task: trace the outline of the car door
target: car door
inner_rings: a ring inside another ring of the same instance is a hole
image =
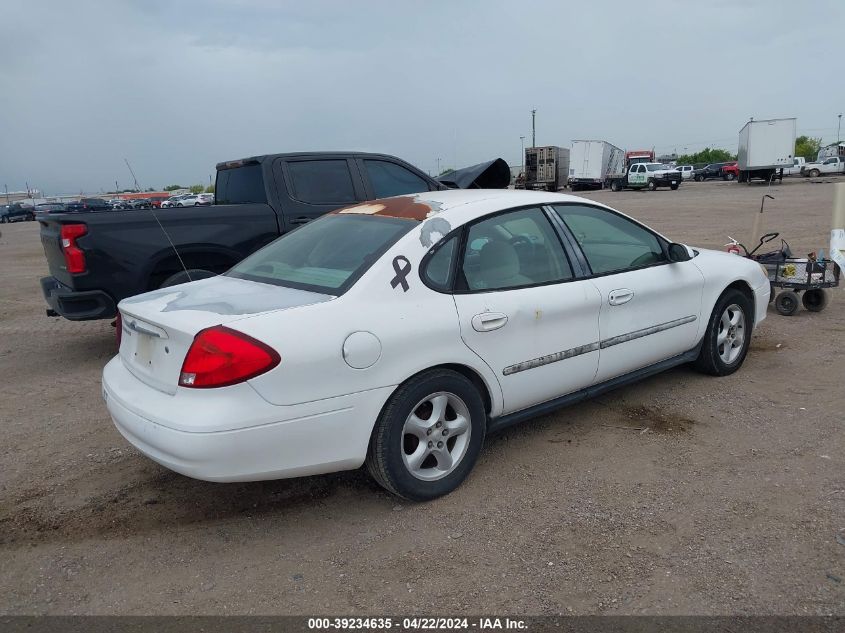
[[[644,185],[646,181],[645,166],[641,164],[636,164],[631,166],[628,177],[628,184],[636,187]]]
[[[534,206],[512,210],[482,219],[463,229],[463,246],[459,250],[454,298],[458,313],[462,339],[496,374],[502,388],[505,414],[520,410],[588,386],[592,383],[598,366],[598,321],[600,298],[594,284],[575,275],[564,245],[543,208]]]
[[[360,202],[367,198],[354,159],[339,155],[327,157],[293,157],[275,160],[273,169],[279,197],[281,201],[285,225],[284,230],[289,231],[330,211]]]
[[[591,279],[602,299],[599,320],[600,350],[596,382],[602,382],[689,351],[696,345],[700,319],[710,315],[701,315],[703,276],[692,261],[668,262],[666,242],[647,228],[624,216],[605,208],[582,204],[561,204],[554,207],[575,241],[579,245],[591,273]]]

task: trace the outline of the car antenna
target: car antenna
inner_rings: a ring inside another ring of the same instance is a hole
[[[179,252],[159,218],[154,208],[151,203],[150,210],[153,216],[174,252],[179,262],[189,281],[193,281],[193,280]],[[133,178],[137,192],[141,190],[134,172],[127,158],[123,158]]]

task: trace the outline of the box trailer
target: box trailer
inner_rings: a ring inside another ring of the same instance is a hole
[[[525,148],[525,159],[524,188],[554,191],[565,188],[568,177],[570,161],[570,152],[568,148],[553,146]]]
[[[574,191],[584,189],[600,189],[608,184],[612,178],[622,176],[625,171],[625,154],[623,150],[603,140],[573,140],[570,153],[569,180],[570,188]]]
[[[782,118],[765,120],[752,120],[745,124],[739,132],[738,160],[739,182],[749,182],[754,178],[769,180],[776,176],[782,180],[784,168],[792,167],[796,135],[796,118]]]

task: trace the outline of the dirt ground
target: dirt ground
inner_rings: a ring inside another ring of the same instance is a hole
[[[73,323],[45,316],[38,280],[47,270],[35,222],[0,226],[0,614],[479,614],[845,614],[845,311],[843,289],[832,290],[826,311],[783,317],[772,310],[756,333],[744,368],[732,377],[715,379],[680,368],[491,437],[470,479],[449,497],[418,505],[398,501],[378,488],[363,471],[254,484],[215,484],[191,480],[163,469],[131,448],[113,428],[100,395],[100,370],[114,353],[114,331],[108,322]],[[680,242],[721,249],[728,234],[745,239],[765,187],[710,182],[684,184],[679,191],[584,193],[635,216]],[[767,201],[765,229],[781,231],[798,254],[828,245],[833,194],[832,179],[816,183],[795,179],[770,189],[777,200]]]

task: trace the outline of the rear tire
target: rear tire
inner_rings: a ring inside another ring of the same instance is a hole
[[[475,386],[463,375],[447,369],[433,369],[423,373],[400,386],[389,399],[376,422],[371,438],[366,461],[369,472],[380,485],[393,494],[412,501],[427,501],[450,493],[463,482],[475,464],[482,447],[486,431],[486,415],[483,400]]]
[[[703,176],[697,175],[693,179],[697,182],[703,182],[704,180]]]
[[[611,190],[614,192],[618,192],[622,191],[622,187],[621,183],[617,180],[611,182]]]
[[[732,172],[728,172],[725,176],[725,180],[729,181],[733,181],[735,178],[735,174]]]
[[[778,294],[775,299],[775,307],[778,313],[784,316],[791,316],[795,314],[798,309],[798,294],[791,290],[785,290]]]
[[[202,269],[190,269],[187,271],[181,271],[172,275],[164,280],[159,287],[164,288],[179,285],[181,284],[217,276],[217,273]]]
[[[811,289],[806,291],[805,291],[802,297],[802,304],[808,311],[815,312],[820,312],[826,307],[828,300],[827,293],[822,289]]]
[[[647,188],[651,191],[655,191],[657,189],[657,185],[655,181],[653,180],[649,180],[647,184]]]
[[[752,304],[747,296],[738,290],[729,287],[718,299],[710,316],[699,356],[693,363],[694,368],[703,373],[718,376],[730,375],[739,369],[743,363],[749,347],[753,328]]]

